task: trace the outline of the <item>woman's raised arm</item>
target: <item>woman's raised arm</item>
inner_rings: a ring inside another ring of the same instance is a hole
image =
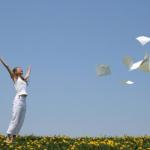
[[[13,72],[10,68],[4,61],[4,60],[0,58],[0,62],[2,63],[9,73],[13,81],[14,81],[14,73]]]
[[[27,70],[26,74],[24,78],[26,80],[28,80],[30,76],[31,70],[31,66],[29,66]]]

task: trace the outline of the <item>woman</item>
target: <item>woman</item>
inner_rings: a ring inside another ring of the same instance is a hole
[[[14,99],[13,104],[12,116],[7,132],[7,137],[6,142],[9,143],[13,142],[16,136],[19,132],[23,124],[25,116],[26,110],[26,98],[28,94],[27,93],[27,82],[29,78],[31,70],[31,67],[28,67],[27,72],[25,76],[23,76],[23,71],[21,67],[15,67],[14,69],[10,69],[10,68],[0,57],[0,62],[2,63],[9,73],[12,80],[13,80],[15,89],[16,89],[16,95]]]

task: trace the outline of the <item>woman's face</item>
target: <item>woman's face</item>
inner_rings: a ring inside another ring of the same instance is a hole
[[[20,67],[18,67],[16,71],[16,74],[19,75],[23,75],[23,69]]]

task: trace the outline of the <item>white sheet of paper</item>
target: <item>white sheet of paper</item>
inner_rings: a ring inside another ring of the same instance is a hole
[[[142,64],[141,64],[139,69],[143,71],[148,73],[149,71],[150,73],[150,57],[148,56],[146,56],[145,59]]]
[[[129,80],[125,81],[125,84],[129,84],[130,85],[134,84],[134,82]]]
[[[133,59],[129,56],[125,56],[127,57],[124,57],[123,62],[129,69],[133,63]]]
[[[143,61],[142,59],[141,61],[139,61],[135,63],[134,63],[130,66],[129,71],[135,70],[139,68]]]
[[[130,58],[130,63],[128,64],[129,70],[130,71],[137,70],[135,69],[140,69],[141,66],[141,71],[143,67],[143,71],[145,69],[146,70],[148,70],[149,66],[149,60],[150,62],[149,57],[149,55],[147,54],[145,54],[144,58],[141,60],[134,63],[131,62],[131,59],[129,56],[128,60]],[[126,63],[126,65],[127,65],[127,64]],[[146,69],[146,68],[147,68],[148,69]],[[147,71],[147,72],[148,72],[149,71]],[[145,72],[146,72],[146,71],[145,71]]]
[[[96,74],[99,76],[104,76],[112,74],[111,73],[111,71],[108,65],[99,64],[101,65],[97,65],[96,70]]]
[[[140,44],[144,46],[145,45],[150,42],[150,37],[144,36],[140,36],[135,39],[138,40],[139,43],[140,41]]]

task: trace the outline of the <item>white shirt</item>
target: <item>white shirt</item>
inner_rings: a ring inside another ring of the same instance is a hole
[[[22,77],[18,77],[18,78],[16,81],[15,79],[14,86],[16,90],[16,94],[20,96],[21,95],[28,95],[27,92],[27,83],[22,79],[20,78]]]

